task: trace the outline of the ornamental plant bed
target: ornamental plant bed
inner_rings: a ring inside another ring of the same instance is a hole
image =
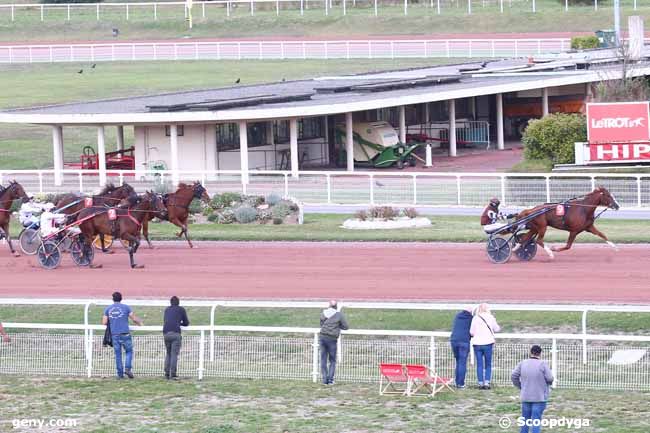
[[[347,229],[365,230],[380,229],[391,229],[418,228],[431,226],[431,221],[425,217],[419,217],[417,211],[413,208],[407,208],[400,210],[387,206],[369,208],[369,211],[362,210],[357,212],[354,219],[346,219],[341,227]]]
[[[283,224],[302,224],[301,212],[301,205],[295,199],[284,198],[277,194],[270,194],[265,196],[255,195],[246,195],[229,193],[216,194],[207,205],[202,203],[194,207],[193,222],[197,224],[270,224],[274,225]]]

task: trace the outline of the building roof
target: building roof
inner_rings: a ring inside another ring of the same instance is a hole
[[[601,58],[592,63],[581,58],[560,58],[533,64],[526,59],[514,59],[419,68],[364,74],[320,77],[312,79],[255,85],[242,85],[213,89],[185,91],[145,96],[123,98],[0,111],[0,122],[50,124],[126,124],[211,122],[299,117],[334,114],[437,101],[598,81],[621,77],[621,67]],[[641,62],[631,70],[634,75],[650,75],[650,62]]]

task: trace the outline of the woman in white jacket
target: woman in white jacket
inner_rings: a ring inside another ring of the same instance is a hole
[[[476,358],[477,374],[479,389],[490,389],[490,383],[492,372],[492,357],[495,340],[494,334],[501,329],[493,315],[491,313],[487,304],[483,303],[477,307],[473,317],[470,329],[470,334],[472,337],[472,344]]]

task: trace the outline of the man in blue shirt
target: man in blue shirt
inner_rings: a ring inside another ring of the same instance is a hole
[[[105,325],[109,324],[112,337],[112,341],[115,355],[117,375],[120,380],[125,375],[133,380],[132,368],[133,346],[129,326],[129,318],[137,325],[142,326],[143,322],[134,314],[129,306],[121,303],[122,297],[121,292],[113,292],[112,297],[114,303],[105,309],[102,319],[102,324]],[[122,347],[126,354],[125,369],[123,369],[122,354]]]
[[[473,316],[472,314],[473,306],[466,306],[463,310],[457,313],[453,321],[450,342],[454,357],[456,361],[455,374],[455,386],[460,389],[465,388],[465,380],[467,368],[467,360],[470,348],[470,328]]]

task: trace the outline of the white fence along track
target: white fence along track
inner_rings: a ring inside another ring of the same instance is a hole
[[[242,181],[241,171],[232,170],[216,171],[180,171],[177,176],[184,181],[201,181],[211,194],[229,192],[263,195],[273,193],[294,198],[307,205],[373,205],[380,204],[400,206],[484,206],[491,197],[499,197],[503,205],[526,207],[548,202],[557,202],[583,195],[601,185],[611,191],[623,209],[650,207],[650,174],[640,173],[621,174],[605,173],[471,173],[451,172],[447,173],[379,171],[301,171],[296,178],[288,171],[249,171],[247,183]],[[54,179],[54,170],[0,170],[0,184],[9,180],[18,180],[30,194],[40,194],[71,192],[92,193],[100,189],[98,170],[63,170],[63,183],[56,186]],[[137,190],[153,189],[165,182],[171,189],[172,171],[135,171],[107,170],[108,180],[116,184],[129,183]]]

